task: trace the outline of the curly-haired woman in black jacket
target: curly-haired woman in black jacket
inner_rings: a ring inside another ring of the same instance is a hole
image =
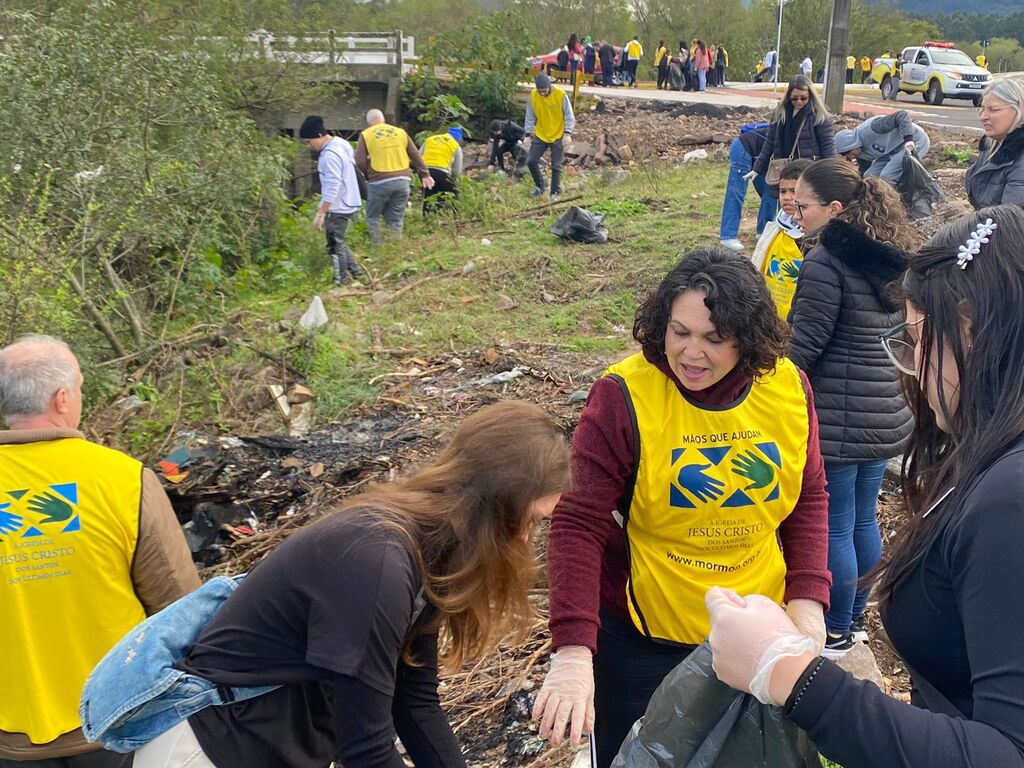
[[[821,427],[820,436],[829,493],[829,567],[833,577],[830,608],[826,616],[826,655],[838,656],[852,648],[855,640],[866,640],[862,616],[868,596],[866,589],[857,590],[857,580],[875,568],[881,554],[876,502],[888,458],[900,454],[912,430],[912,417],[900,390],[899,375],[878,342],[880,335],[900,319],[902,304],[896,284],[907,266],[906,252],[917,245],[917,236],[909,225],[900,198],[891,185],[877,178],[861,179],[854,165],[839,157],[812,163],[801,176],[796,186],[795,216],[813,247],[806,253],[789,319],[793,329],[789,357],[810,376]]]

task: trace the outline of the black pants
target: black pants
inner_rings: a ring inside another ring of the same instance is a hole
[[[643,716],[651,696],[667,674],[688,656],[696,646],[666,645],[649,640],[623,619],[602,609],[597,652],[594,658],[595,692],[595,729],[593,738],[597,757],[596,768],[609,768],[623,741],[636,720]]]
[[[0,768],[131,768],[134,755],[113,753],[105,750],[99,750],[78,755],[66,757],[24,761],[17,761],[0,758]]]
[[[429,168],[430,174],[434,181],[434,187],[429,190],[424,190],[423,214],[431,213],[445,207],[451,211],[455,211],[454,199],[458,194],[454,181],[446,170],[436,168]],[[449,193],[445,198],[433,199],[442,193]]]
[[[664,61],[658,66],[658,71],[657,88],[667,87],[669,78],[669,68],[667,64],[665,64]]]

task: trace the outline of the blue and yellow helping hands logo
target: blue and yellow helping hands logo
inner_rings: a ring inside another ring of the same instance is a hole
[[[54,532],[68,533],[78,531],[82,528],[78,511],[78,490],[76,482],[48,485],[43,491],[31,492],[27,489],[3,491],[0,495],[0,537],[17,535],[20,539],[48,535]]]
[[[753,448],[730,446],[707,448],[681,448],[672,450],[672,468],[676,478],[670,484],[670,506],[680,508],[696,508],[697,504],[717,502],[725,496],[728,488],[734,488],[733,492],[718,505],[723,508],[739,508],[777,499],[779,495],[778,473],[781,468],[781,456],[776,442],[769,441],[754,444]],[[728,466],[724,460],[733,453]],[[759,493],[769,488],[766,494]]]
[[[795,282],[799,277],[802,264],[802,260],[790,260],[773,257],[770,261],[768,272],[769,275],[777,279],[782,278]]]

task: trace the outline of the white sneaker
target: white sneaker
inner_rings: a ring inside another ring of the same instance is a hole
[[[744,251],[745,247],[742,242],[735,238],[725,239],[720,241],[722,246],[738,253]]]

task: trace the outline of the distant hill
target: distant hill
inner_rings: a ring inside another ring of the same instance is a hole
[[[924,16],[931,16],[945,14],[953,14],[959,12],[1005,14],[1024,11],[1024,0],[999,0],[979,6],[962,0],[889,0],[888,5],[908,13]]]

